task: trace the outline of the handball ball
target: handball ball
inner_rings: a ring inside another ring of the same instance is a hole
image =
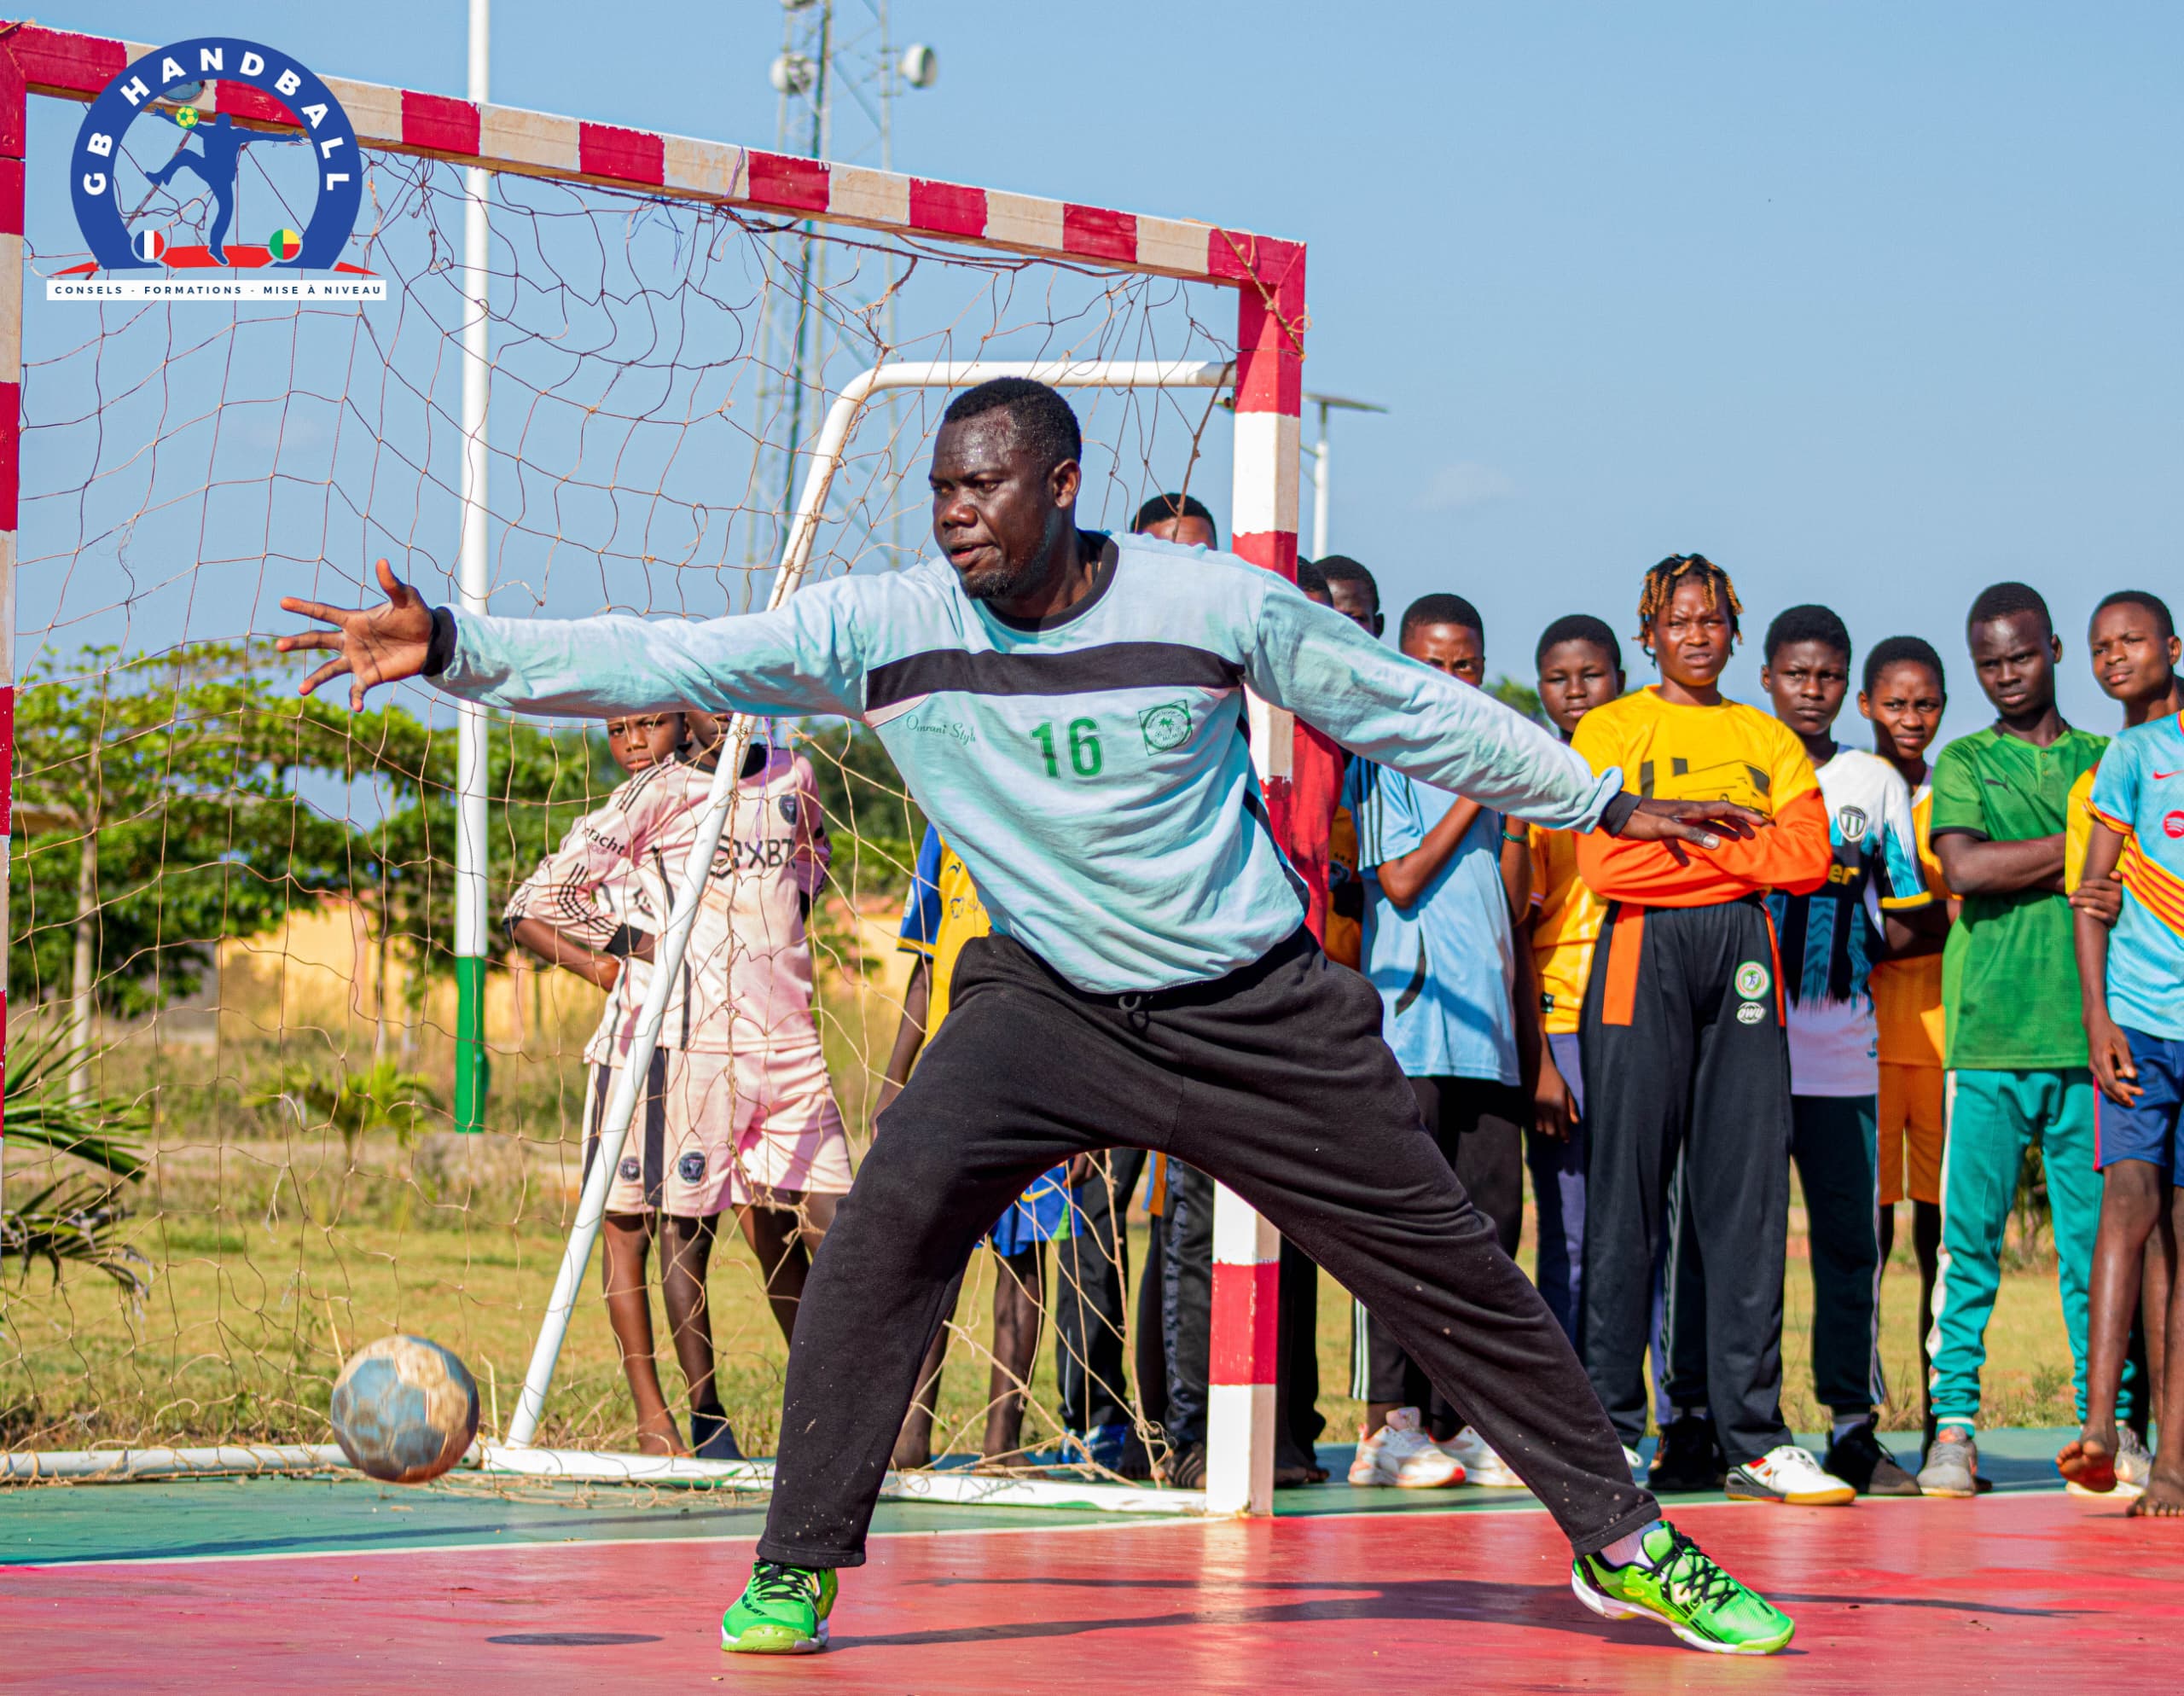
[[[378,1340],[355,1353],[345,1365],[333,1391],[329,1417],[340,1445],[352,1464],[373,1478],[404,1484],[426,1481],[448,1471],[468,1451],[479,1423],[479,1401],[474,1379],[456,1356],[434,1342],[412,1336],[397,1335]]]

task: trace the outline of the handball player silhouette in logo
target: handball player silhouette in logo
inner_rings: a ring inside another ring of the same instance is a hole
[[[307,139],[302,136],[262,136],[235,130],[230,114],[221,113],[208,126],[190,117],[164,112],[160,114],[185,131],[185,137],[166,165],[146,175],[148,183],[166,188],[177,172],[186,170],[197,176],[212,197],[216,212],[208,233],[207,249],[213,260],[223,266],[229,264],[223,243],[232,222],[242,148],[250,144],[292,144]],[[189,136],[195,134],[200,147],[195,153],[189,148]],[[195,107],[184,107],[183,111],[195,113]]]

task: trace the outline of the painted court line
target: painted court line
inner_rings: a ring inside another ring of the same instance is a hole
[[[538,1540],[518,1537],[468,1542],[421,1542],[351,1548],[313,1548],[234,1554],[179,1554],[162,1553],[37,1561],[0,1561],[0,1572],[47,1572],[84,1567],[237,1563],[491,1552],[591,1549],[755,1542],[758,1534],[755,1528],[748,1532],[665,1536],[601,1538],[569,1537]],[[1225,1525],[1232,1520],[1150,1514],[1142,1519],[1113,1519],[1062,1524],[894,1529],[870,1533],[870,1540],[950,1536],[991,1536],[1031,1533],[1043,1535],[1155,1527]],[[1456,1509],[1432,1510],[1432,1517]]]

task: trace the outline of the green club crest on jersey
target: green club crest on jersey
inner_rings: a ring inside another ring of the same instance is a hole
[[[1140,715],[1141,728],[1147,752],[1159,753],[1176,749],[1188,740],[1193,728],[1188,703],[1180,700],[1159,704],[1144,710]]]
[[[1748,999],[1756,999],[1766,993],[1771,983],[1768,967],[1756,961],[1747,961],[1738,967],[1734,979],[1734,985],[1740,996]]]

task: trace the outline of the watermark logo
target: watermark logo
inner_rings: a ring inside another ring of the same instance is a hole
[[[261,44],[208,36],[181,42],[145,55],[120,73],[90,105],[70,157],[73,209],[93,261],[48,279],[47,299],[79,300],[332,301],[384,299],[386,281],[341,258],[362,207],[363,171],[353,124],[324,82],[293,59]],[[279,225],[252,236],[240,229],[239,189],[248,150],[306,147],[316,181],[315,200],[299,229],[286,206]],[[152,208],[160,195],[186,179],[209,205],[202,243],[189,241]],[[284,117],[302,129],[300,136],[247,127],[240,119],[279,120]]]

